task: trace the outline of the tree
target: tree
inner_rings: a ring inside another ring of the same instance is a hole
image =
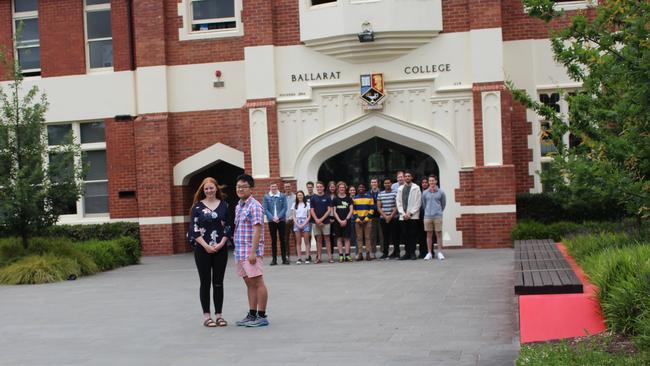
[[[59,217],[70,204],[78,199],[81,193],[82,170],[75,160],[80,162],[80,147],[72,143],[72,136],[66,136],[64,143],[53,148],[48,147],[46,129],[44,124],[48,103],[45,95],[35,86],[23,93],[23,77],[17,61],[12,64],[5,61],[3,69],[8,71],[8,77],[12,80],[5,86],[0,85],[0,232],[6,235],[17,235],[21,237],[24,249],[28,251],[29,237],[56,223]],[[5,59],[1,51],[0,59]]]
[[[572,79],[582,83],[581,91],[567,98],[570,106],[569,123],[565,124],[554,110],[535,101],[511,83],[509,87],[517,100],[552,122],[550,133],[558,150],[549,172],[542,174],[542,179],[553,184],[556,193],[568,204],[588,204],[615,198],[628,213],[640,219],[648,219],[650,215],[650,89],[650,2],[634,0],[601,0],[592,18],[583,13],[571,18],[570,26],[552,32],[551,43],[555,60],[564,66]],[[553,0],[522,0],[530,15],[548,22],[565,15],[553,9]],[[569,132],[578,142],[572,146],[563,145],[562,137]]]

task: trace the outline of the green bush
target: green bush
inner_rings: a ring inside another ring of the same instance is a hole
[[[644,238],[648,234],[643,231],[631,233],[606,233],[578,236],[564,241],[573,257],[579,262],[590,279],[598,288],[597,294],[608,328],[616,332],[632,336],[641,349],[650,350],[650,243]]]
[[[19,239],[13,238],[2,238],[0,241],[0,268],[9,264],[19,259],[25,255],[25,253],[22,244]]]
[[[99,269],[92,257],[76,248],[70,240],[66,238],[50,237],[37,237],[30,240],[29,254],[38,254],[42,255],[49,254],[59,257],[74,259],[79,265],[81,269],[81,274],[86,275],[97,273]]]
[[[139,224],[131,222],[116,222],[112,223],[85,225],[58,225],[52,226],[46,229],[44,236],[48,236],[65,237],[75,241],[102,240],[113,240],[124,236],[131,237],[139,241]]]
[[[108,241],[103,241],[95,240],[79,243],[75,246],[80,250],[90,256],[101,270],[103,271],[123,266],[139,263],[140,253],[140,249],[139,242],[132,238],[127,237],[123,237],[116,240]]]
[[[545,223],[552,223],[562,221],[574,221],[578,222],[587,221],[606,221],[619,220],[623,218],[625,213],[625,209],[617,201],[614,197],[608,200],[601,202],[575,202],[568,205],[567,200],[552,192],[550,193],[520,194],[516,196],[517,215],[517,219],[521,221],[528,220],[533,220]]]
[[[591,255],[596,254],[604,250],[614,248],[619,248],[638,245],[639,243],[639,239],[624,232],[600,232],[600,233],[588,235],[579,235],[566,239],[565,243],[572,257],[581,262]]]
[[[536,221],[525,221],[517,224],[511,234],[512,240],[537,239],[545,239],[550,238],[556,241],[558,241],[567,234],[580,231],[581,227],[579,224],[570,222],[561,222],[550,224],[546,224]]]
[[[24,257],[7,266],[0,269],[0,283],[5,284],[34,284],[55,282],[65,280],[71,275],[78,276],[81,274],[81,269],[78,263],[74,259],[58,257],[50,254],[44,255],[32,255]]]
[[[539,239],[552,239],[557,241],[580,234],[603,232],[613,232],[623,230],[632,224],[625,222],[585,222],[581,223],[564,221],[548,224],[538,221],[523,221],[517,223],[511,234],[512,240]]]

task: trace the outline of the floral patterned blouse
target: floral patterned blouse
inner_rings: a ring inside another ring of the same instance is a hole
[[[227,226],[228,218],[228,203],[222,200],[216,208],[212,210],[205,205],[201,200],[192,208],[191,220],[188,231],[188,239],[191,246],[197,247],[196,239],[200,236],[210,245],[216,245],[221,241],[223,236],[230,237],[230,231]]]

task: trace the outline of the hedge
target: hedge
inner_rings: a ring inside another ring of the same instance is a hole
[[[604,231],[621,231],[627,228],[630,224],[626,222],[585,222],[581,223],[565,221],[547,224],[539,221],[523,221],[517,223],[511,234],[512,240],[539,239],[551,239],[558,241],[565,237],[580,234],[592,233]]]
[[[29,255],[24,251],[19,238],[10,238],[0,239],[0,283],[10,284],[29,283],[43,283],[63,280],[70,276],[89,275],[94,273],[128,265],[139,263],[141,251],[139,241],[131,237],[122,237],[112,240],[93,240],[74,243],[68,239],[57,237],[40,237],[30,239]]]
[[[537,194],[521,194],[516,196],[517,216],[518,221],[533,220],[545,223],[551,223],[563,221],[583,222],[584,221],[617,221],[623,218],[625,214],[625,209],[613,198],[609,201],[600,203],[588,202],[576,203],[568,205],[564,199],[553,193],[539,193]]]
[[[105,240],[113,240],[124,236],[133,238],[139,241],[139,224],[131,222],[115,222],[111,223],[84,225],[55,225],[46,229],[42,236],[64,237],[74,241]]]

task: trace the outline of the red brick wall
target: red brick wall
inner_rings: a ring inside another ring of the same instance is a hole
[[[470,171],[464,171],[460,172],[460,187],[455,191],[456,195],[456,201],[463,205],[500,205],[515,204],[515,189],[516,185],[514,165],[503,165],[501,166],[477,167]]]
[[[183,253],[191,251],[191,247],[189,245],[187,241],[186,235],[188,226],[188,223],[177,223],[170,225],[172,226],[173,244],[174,242],[173,249],[173,253]]]
[[[549,30],[562,28],[568,25],[572,16],[581,13],[586,13],[590,17],[594,16],[595,10],[591,9],[587,10],[567,11],[565,17],[553,21],[549,24],[535,18],[528,16],[523,9],[523,4],[521,0],[501,0],[501,8],[503,19],[503,40],[507,41],[529,39],[542,39],[549,38]]]
[[[137,179],[137,186],[138,206],[140,217],[172,216],[171,203],[172,174],[170,162],[169,139],[169,121],[167,113],[141,115],[134,120],[134,136]]]
[[[131,59],[131,43],[128,2],[127,0],[111,0],[111,18],[112,26],[113,48],[113,66],[115,71],[132,70]]]
[[[511,247],[512,243],[510,236],[511,229],[516,223],[516,213],[495,213],[493,214],[464,214],[456,220],[457,230],[462,231],[463,239],[463,247],[489,248],[500,247]]]
[[[244,47],[249,47],[273,44],[274,30],[274,11],[273,2],[269,0],[243,0],[242,18],[244,25]]]
[[[138,217],[137,194],[137,184],[136,169],[133,121],[119,121],[117,122],[113,119],[106,119],[107,166],[109,179],[108,183],[109,195],[109,205],[111,218],[131,218]],[[119,198],[119,191],[136,191],[136,197]]]
[[[179,30],[182,26],[183,19],[178,16],[178,7],[179,0],[165,0],[165,16],[167,24],[166,32],[168,65],[192,64],[214,62],[235,61],[244,59],[244,47],[248,47],[274,44],[274,2],[266,0],[244,0],[241,16],[244,27],[244,36],[238,36],[203,40],[179,41]],[[288,21],[291,15],[291,9],[280,9],[279,14],[286,25]],[[288,44],[295,41],[290,32],[279,39],[283,42]]]
[[[84,10],[82,1],[72,0],[39,0],[39,20],[40,44],[42,77],[47,77],[82,74],[86,74],[84,23]]]
[[[274,45],[279,46],[296,45],[300,44],[300,29],[299,6],[299,0],[275,0],[273,3],[273,10],[275,19],[274,32]]]
[[[468,0],[443,0],[442,3],[443,29],[443,33],[462,32],[469,31],[470,27],[469,11],[468,6]]]
[[[528,137],[532,132],[532,124],[526,119],[526,110],[524,106],[516,102],[513,104],[512,121],[512,159],[515,167],[516,189],[516,193],[529,193],[530,189],[534,187],[534,183],[533,176],[529,174],[529,164],[533,159],[533,152],[528,146]]]
[[[137,67],[141,67],[162,65],[166,65],[165,50],[165,0],[147,0],[145,1],[133,1],[134,36],[136,40],[135,49],[136,63]]]
[[[501,0],[468,0],[468,4],[470,23],[470,28],[475,29],[496,28],[501,27],[502,22],[501,13]]]
[[[9,66],[13,64],[13,52],[12,37],[13,35],[11,1],[0,1],[0,54],[4,55]],[[2,63],[2,59],[0,55],[0,81],[11,79],[11,75],[6,75],[11,71],[5,69]]]
[[[142,250],[142,255],[167,255],[174,254],[174,249],[175,247],[172,242],[173,234],[173,229],[172,224],[161,224],[159,225],[140,225],[140,234]]]

